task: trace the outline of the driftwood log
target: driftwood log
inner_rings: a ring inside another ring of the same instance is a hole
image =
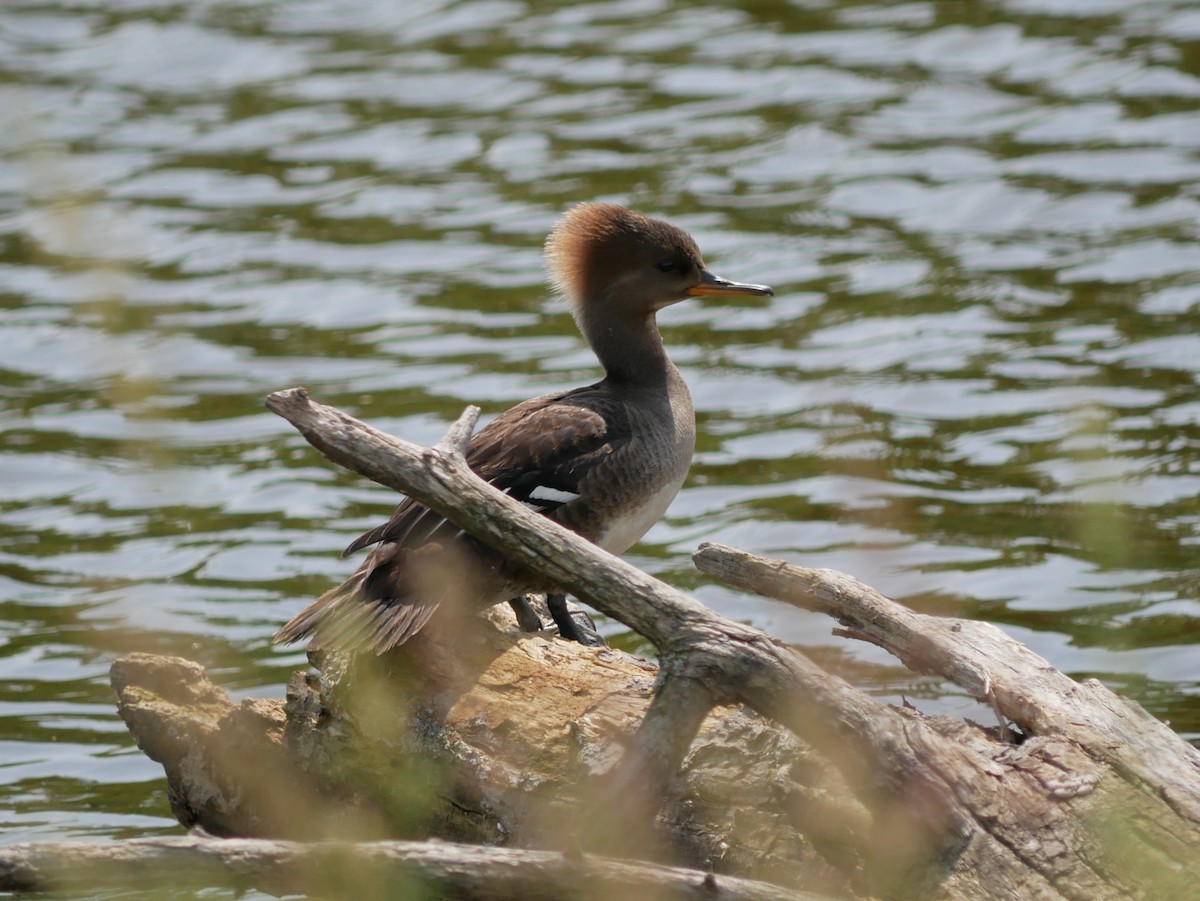
[[[126,658],[113,667],[121,713],[145,751],[165,765],[176,815],[217,834],[309,838],[445,837],[488,844],[551,849],[597,862],[596,853],[672,861],[715,870],[717,888],[728,873],[833,895],[929,898],[1187,898],[1200,882],[1200,753],[1136,706],[1093,681],[1077,684],[992,625],[915,614],[844,574],[800,568],[714,545],[701,546],[694,560],[703,571],[736,586],[827,613],[842,623],[842,634],[882,645],[914,670],[942,675],[993,707],[1001,721],[994,729],[881,704],[767,635],[724,617],[538,516],[473,476],[462,457],[476,418],[470,409],[435,448],[422,448],[387,436],[292,389],[267,400],[328,458],[415,498],[645,636],[658,650],[657,667],[613,650],[585,648],[536,634],[520,636],[483,621],[430,635],[378,660],[322,660],[320,675],[296,674],[285,705],[258,700],[235,705],[192,664],[159,658]],[[500,891],[454,897],[517,897]]]

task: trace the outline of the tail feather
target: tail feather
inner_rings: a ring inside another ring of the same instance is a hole
[[[345,605],[353,593],[352,579],[341,585],[326,592],[279,629],[273,637],[272,642],[290,644],[314,637],[322,623],[340,607]]]
[[[440,600],[430,602],[419,600],[407,603],[389,599],[375,599],[362,596],[360,587],[349,582],[327,592],[278,630],[272,640],[277,643],[291,644],[308,639],[312,648],[351,650],[363,648],[380,655],[404,643],[423,628],[436,610]]]
[[[443,602],[463,585],[462,557],[456,549],[430,545],[412,552],[387,544],[374,552],[346,582],[326,592],[282,627],[273,638],[274,642],[290,644],[308,639],[312,648],[352,650],[363,649],[382,654],[404,643],[424,627]]]
[[[356,539],[342,551],[341,556],[345,558],[366,547],[386,541],[393,543],[397,546],[416,547],[429,540],[438,529],[446,523],[445,519],[430,509],[406,501],[389,521],[368,531]]]

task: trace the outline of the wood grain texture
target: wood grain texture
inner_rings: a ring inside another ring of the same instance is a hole
[[[293,389],[268,401],[328,457],[409,495],[645,636],[659,650],[658,668],[612,651],[597,651],[540,636],[517,636],[484,626],[437,631],[379,662],[375,675],[359,661],[326,660],[320,676],[293,678],[281,742],[303,771],[336,783],[333,794],[389,820],[386,799],[360,790],[364,774],[401,786],[434,785],[449,799],[444,820],[409,824],[425,834],[460,834],[478,841],[543,846],[557,840],[635,857],[689,855],[794,887],[811,878],[843,895],[941,899],[1186,897],[1200,881],[1200,756],[1138,707],[1093,682],[1077,683],[991,625],[914,614],[845,574],[808,569],[709,544],[695,555],[699,568],[733,585],[827,613],[841,624],[840,633],[884,646],[914,671],[938,673],[991,704],[1019,733],[884,705],[763,632],[728,619],[528,510],[476,478],[461,456],[475,413],[469,410],[438,447],[424,448],[391,438]],[[196,705],[202,734],[220,706],[194,676],[180,699]],[[452,776],[443,782],[419,768],[395,777],[403,757]],[[152,721],[125,714],[133,729]],[[187,742],[145,742],[181,750]]]

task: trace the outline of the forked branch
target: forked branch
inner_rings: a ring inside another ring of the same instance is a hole
[[[682,592],[654,578],[528,509],[487,484],[470,470],[461,451],[465,429],[462,419],[450,429],[454,437],[429,450],[388,436],[339,411],[312,401],[303,388],[271,394],[268,407],[294,424],[312,445],[336,462],[420,501],[475,537],[496,548],[644,636],[659,650],[661,666],[656,701],[641,727],[624,779],[641,784],[654,800],[664,795],[664,780],[676,771],[707,708],[724,703],[742,703],[777,721],[846,765],[860,785],[889,794],[919,778],[923,804],[913,808],[919,819],[927,815],[942,829],[953,806],[947,789],[905,743],[894,741],[896,732],[924,728],[821,669],[799,653],[758,630],[716,614]],[[686,712],[666,699],[687,698]]]
[[[992,625],[918,615],[843,574],[798,567],[711,545],[696,553],[697,566],[729,583],[827,613],[842,622],[844,633],[886,647],[914,669],[941,673],[991,702],[1025,732],[1025,743],[1015,747],[964,723],[886,706],[825,672],[797,651],[746,625],[729,620],[512,501],[477,478],[449,443],[461,447],[464,425],[452,430],[458,439],[428,450],[391,439],[295,390],[271,396],[271,408],[295,423],[312,443],[333,459],[420,500],[451,521],[645,636],[660,652],[660,670],[655,699],[618,774],[617,786],[634,786],[617,801],[602,793],[596,801],[628,806],[630,794],[648,800],[625,814],[645,821],[686,752],[705,710],[719,703],[744,703],[821,749],[841,767],[876,823],[866,851],[879,893],[921,896],[927,887],[956,885],[970,896],[1121,898],[1148,878],[1170,894],[1194,883],[1200,848],[1200,754],[1135,705],[1125,702],[1097,682],[1076,683]],[[1098,844],[1098,835],[1128,836],[1136,849]],[[1129,861],[1170,861],[1169,865],[1140,868]]]

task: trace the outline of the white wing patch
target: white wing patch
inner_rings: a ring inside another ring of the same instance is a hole
[[[580,495],[573,492],[553,488],[539,484],[528,495],[530,501],[538,501],[553,504],[565,504],[578,499]]]

